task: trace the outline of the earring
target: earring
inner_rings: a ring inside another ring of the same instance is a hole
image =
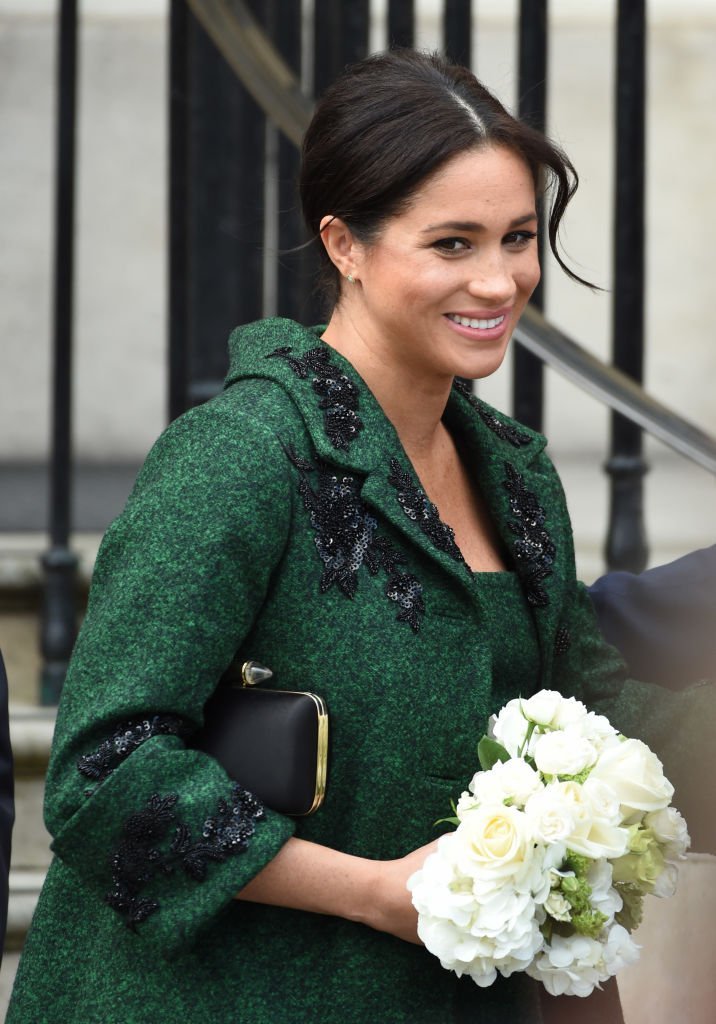
[[[349,284],[355,284],[355,279],[351,273],[350,273],[346,275],[346,280],[347,280]]]

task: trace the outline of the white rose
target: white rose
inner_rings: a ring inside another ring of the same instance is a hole
[[[534,845],[529,834],[525,815],[515,807],[499,804],[485,805],[470,813],[453,834],[455,849],[454,855],[456,867],[460,874],[473,878],[479,888],[501,884],[503,880],[518,874],[529,866],[534,854]]]
[[[530,795],[543,787],[538,773],[522,758],[512,758],[508,761],[496,763],[490,771],[477,773],[473,778],[469,788],[480,803],[499,803],[509,799],[518,805],[523,806]]]
[[[545,787],[530,797],[525,806],[525,814],[528,819],[530,829],[538,841],[549,844],[564,841],[574,832],[577,822],[572,807],[553,784]]]
[[[594,745],[587,739],[568,731],[551,732],[541,736],[537,739],[534,749],[534,758],[538,769],[543,773],[549,775],[575,775],[595,762],[598,755]]]
[[[588,713],[585,705],[573,697],[567,698],[563,697],[556,711],[552,724],[553,728],[563,729],[583,719]]]
[[[522,712],[521,699],[517,698],[506,704],[496,716],[492,716],[489,723],[489,734],[495,739],[507,750],[511,757],[517,757],[524,742],[528,728],[528,724]]]
[[[546,726],[551,725],[560,705],[564,699],[559,692],[551,690],[542,690],[530,697],[522,700],[522,712],[525,718],[538,724]]]
[[[615,745],[607,747],[599,756],[590,776],[607,784],[613,789],[623,808],[630,810],[655,811],[667,807],[675,790],[663,773],[663,767],[660,761],[647,745],[636,739],[626,739]]]
[[[545,910],[553,919],[566,922],[571,921],[571,905],[561,892],[556,891],[552,891],[543,905]]]
[[[618,827],[595,817],[590,800],[583,787],[576,782],[561,782],[553,784],[556,797],[565,801],[575,822],[574,828],[565,841],[568,848],[592,859],[620,857],[625,853],[628,847],[629,833],[626,828]]]
[[[572,733],[583,737],[591,742],[597,751],[601,752],[606,747],[620,742],[618,731],[613,728],[606,717],[589,712],[561,726]]]
[[[474,775],[468,787],[473,796],[477,806],[484,804],[498,804],[503,802],[507,795],[495,770],[495,766],[488,771],[480,771]]]
[[[671,860],[683,857],[690,845],[690,838],[686,822],[682,815],[673,807],[668,807],[647,814],[644,819],[644,824],[653,831],[657,839],[662,845],[664,856]]]
[[[461,820],[469,813],[474,810],[479,806],[479,801],[472,793],[464,791],[461,795],[456,804],[456,816]]]
[[[595,818],[613,825],[620,825],[622,821],[619,801],[613,789],[601,780],[594,778],[592,773],[582,785],[582,790],[592,809],[592,813]]]

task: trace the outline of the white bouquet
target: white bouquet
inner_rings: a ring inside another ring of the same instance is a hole
[[[669,896],[675,891],[678,860],[683,858],[690,842],[684,818],[669,803],[674,792],[656,755],[643,742],[620,735],[604,717],[590,712],[581,702],[544,689],[530,698],[512,700],[490,721],[489,734],[479,742],[478,755],[481,767],[454,808],[456,830],[439,838],[438,849],[407,882],[418,914],[418,936],[445,968],[471,977],[481,987],[521,970],[543,983],[550,993],[585,996],[640,954],[629,933],[640,923],[644,895]]]

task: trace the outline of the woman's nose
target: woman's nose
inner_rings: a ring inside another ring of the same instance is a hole
[[[495,305],[505,304],[515,296],[515,282],[504,261],[499,255],[491,258],[484,258],[473,266],[468,289],[470,295]]]

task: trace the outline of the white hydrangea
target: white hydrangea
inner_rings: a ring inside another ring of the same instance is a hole
[[[568,937],[553,935],[552,940],[528,967],[526,973],[542,983],[550,994],[554,996],[567,995],[588,996],[597,985],[609,976],[605,971],[603,961],[603,946],[600,941],[576,934]]]

